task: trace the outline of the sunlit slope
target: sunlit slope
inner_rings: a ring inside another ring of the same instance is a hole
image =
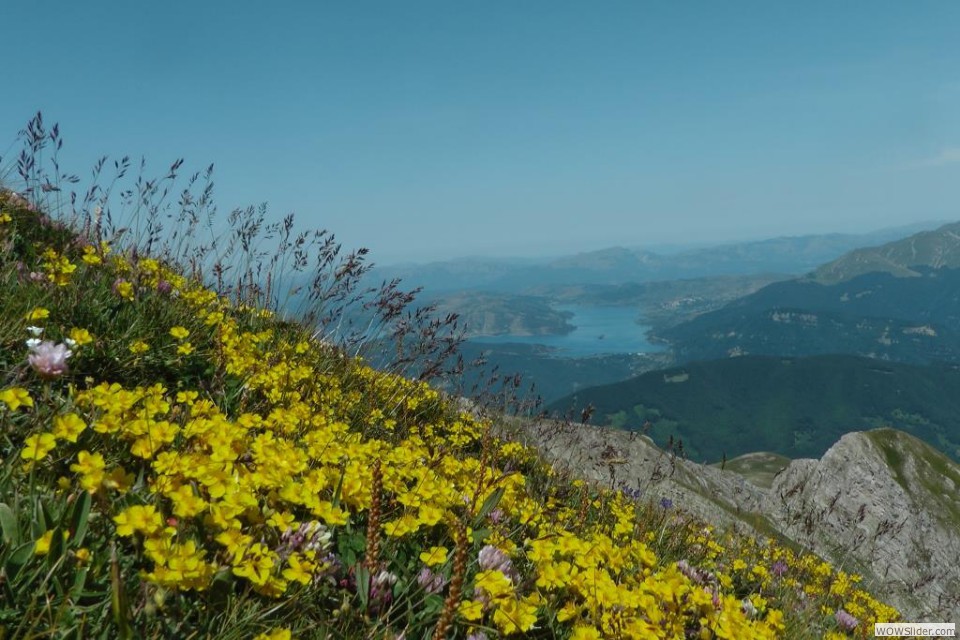
[[[6,637],[433,638],[533,637],[548,638],[766,638],[865,635],[875,621],[898,616],[826,563],[767,542],[716,530],[677,511],[634,501],[629,492],[574,480],[542,462],[535,450],[494,437],[489,422],[459,410],[426,384],[378,372],[262,309],[226,299],[152,258],[80,236],[32,211],[6,191],[0,198],[0,412],[1,580],[0,621]]]

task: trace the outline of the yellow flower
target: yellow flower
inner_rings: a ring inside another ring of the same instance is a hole
[[[79,565],[85,565],[89,563],[92,554],[89,549],[85,548],[80,548],[75,551],[74,555]]]
[[[77,463],[71,465],[70,470],[81,475],[81,487],[91,493],[95,493],[99,488],[105,477],[105,461],[103,457],[100,453],[91,453],[87,451],[80,451],[77,457]]]
[[[285,628],[278,628],[268,632],[262,633],[255,637],[254,640],[292,640],[292,634],[290,630]]]
[[[395,520],[387,522],[382,525],[387,536],[399,538],[416,531],[419,527],[419,523],[415,517],[410,514],[406,514]]]
[[[130,536],[137,532],[150,535],[160,531],[163,527],[162,518],[153,505],[135,505],[129,507],[113,518],[116,525],[116,533],[121,536]]]
[[[513,585],[508,577],[501,571],[497,570],[479,571],[475,579],[475,586],[484,591],[491,597],[497,598],[513,593]]]
[[[458,608],[461,616],[462,616],[469,621],[476,621],[481,619],[483,615],[483,606],[481,602],[473,600],[468,601],[463,601],[460,603]]]
[[[12,221],[12,216],[10,216],[10,214],[3,212],[5,213],[0,213],[0,224],[3,224],[8,223]]]
[[[288,512],[276,512],[267,519],[267,523],[282,532],[293,528],[297,523],[294,515]]]
[[[447,561],[448,549],[442,546],[435,546],[423,552],[419,555],[419,559],[426,565],[431,567],[445,563]]]
[[[315,568],[314,563],[307,560],[297,553],[292,553],[287,560],[288,567],[282,571],[283,577],[291,581],[296,581],[306,585],[312,580],[312,572]]]
[[[97,255],[96,250],[93,246],[89,245],[83,247],[83,253],[82,260],[87,264],[92,265],[96,265],[101,263],[102,261],[99,255]]]
[[[150,349],[149,345],[145,342],[141,340],[137,340],[129,345],[129,351],[133,354],[138,355],[146,352]]]
[[[537,607],[532,604],[510,598],[498,601],[498,605],[493,615],[493,621],[505,635],[509,635],[520,632],[530,631],[534,626],[537,620],[536,611]]]
[[[48,309],[41,307],[37,307],[30,311],[26,316],[26,320],[31,321],[46,319],[48,318],[50,313]]]
[[[209,505],[204,499],[196,495],[192,487],[188,484],[184,484],[176,490],[167,495],[173,503],[173,513],[178,516],[183,517],[191,517],[203,511]]]
[[[115,292],[122,298],[129,301],[134,299],[134,288],[131,282],[125,281],[120,281],[115,284]]]
[[[86,329],[80,328],[72,328],[67,335],[75,342],[77,346],[82,346],[93,341],[93,337]]]
[[[47,555],[49,552],[54,531],[55,530],[51,529],[42,534],[40,538],[36,540],[34,547],[34,554],[40,556]],[[62,535],[64,541],[69,537],[69,531],[63,531]]]
[[[557,614],[557,620],[560,622],[564,622],[578,616],[580,612],[579,608],[575,602],[568,602],[561,608],[560,608]]]
[[[574,627],[569,640],[600,640],[602,637],[600,633],[596,628],[581,624]]]
[[[103,486],[109,489],[115,489],[123,493],[129,490],[135,479],[132,473],[128,473],[121,467],[116,467],[103,479]]]
[[[170,329],[169,334],[174,338],[179,341],[184,339],[190,335],[190,331],[184,327],[180,326],[176,326]]]
[[[195,350],[191,343],[185,342],[179,345],[177,349],[177,353],[183,355],[189,355]]]
[[[20,457],[29,461],[38,461],[44,459],[50,451],[54,449],[56,445],[56,441],[55,436],[51,433],[43,433],[28,437],[24,442],[24,448],[21,450]]]
[[[57,439],[66,440],[76,443],[79,435],[87,428],[86,424],[76,413],[69,413],[64,415],[56,417],[53,422],[53,434]]]
[[[21,387],[14,387],[0,391],[0,402],[3,402],[11,410],[15,410],[22,406],[33,407],[34,403],[32,398],[27,390]]]

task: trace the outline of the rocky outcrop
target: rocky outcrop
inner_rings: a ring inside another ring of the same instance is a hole
[[[955,619],[960,610],[960,467],[928,445],[905,433],[889,429],[847,434],[819,460],[794,460],[775,479],[760,509],[787,537],[868,578],[900,608],[923,620]]]
[[[549,460],[581,476],[611,487],[626,487],[653,501],[665,499],[709,522],[750,530],[762,522],[764,536],[773,531],[849,572],[863,575],[867,588],[902,611],[906,619],[916,621],[950,620],[960,618],[960,466],[923,442],[903,432],[887,429],[846,434],[820,459],[787,460],[774,456],[757,456],[750,463],[730,464],[723,468],[694,464],[655,446],[650,439],[638,434],[577,424],[542,422],[513,424],[514,435],[538,447]],[[782,468],[774,475],[757,462],[778,462]],[[755,476],[743,469],[759,469]]]

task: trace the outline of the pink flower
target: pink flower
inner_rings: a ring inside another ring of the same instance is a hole
[[[63,375],[67,370],[66,360],[72,356],[72,352],[63,343],[55,345],[52,341],[46,340],[31,348],[32,353],[28,357],[28,362],[37,372],[41,376],[45,378],[54,378]]]
[[[859,620],[851,614],[842,609],[838,609],[835,614],[835,618],[839,627],[845,631],[851,631],[858,626]]]

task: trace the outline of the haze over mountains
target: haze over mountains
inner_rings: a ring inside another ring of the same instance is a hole
[[[936,226],[937,222],[924,222],[859,234],[827,234],[777,238],[659,253],[650,250],[615,247],[554,258],[526,258],[498,259],[477,257],[423,264],[383,266],[374,270],[374,278],[397,277],[422,287],[430,295],[453,291],[477,289],[516,293],[532,287],[584,284],[606,285],[710,276],[766,273],[799,274],[805,273],[854,249],[902,238],[918,231]]]

